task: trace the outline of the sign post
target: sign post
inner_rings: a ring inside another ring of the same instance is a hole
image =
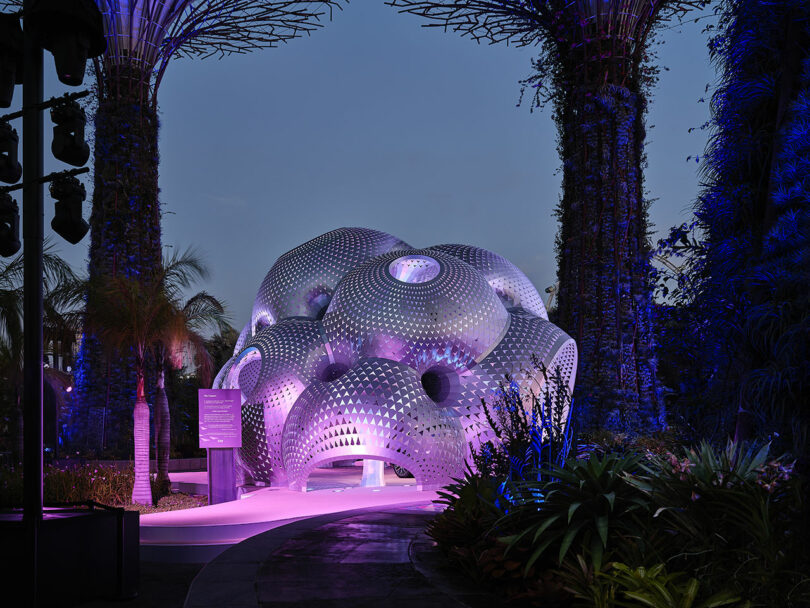
[[[234,449],[242,446],[241,412],[241,391],[237,389],[198,389],[199,409],[199,426],[200,448],[207,448],[208,492],[209,504],[216,504],[237,499],[234,465]]]

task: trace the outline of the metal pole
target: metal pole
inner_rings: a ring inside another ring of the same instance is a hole
[[[42,112],[38,107],[43,98],[43,53],[25,27],[24,44],[23,126],[23,187],[24,328],[24,520],[28,536],[30,578],[29,582],[28,605],[37,607],[38,563],[38,545],[43,512],[43,285],[43,185],[38,180],[43,172],[43,155],[42,148],[43,126]],[[24,12],[30,11],[33,0],[24,0]]]

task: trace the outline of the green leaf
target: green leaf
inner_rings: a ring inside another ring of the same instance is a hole
[[[601,569],[603,556],[604,553],[603,546],[599,541],[598,537],[592,537],[591,542],[591,558],[593,565],[594,571],[598,573]]]
[[[534,535],[533,539],[533,543],[537,541],[540,536],[554,523],[559,519],[560,515],[556,515],[547,519],[539,526]]]
[[[698,581],[692,577],[687,583],[683,596],[679,605],[679,608],[691,608],[697,596],[699,585]]]
[[[654,608],[661,608],[661,604],[656,601],[655,599],[651,599],[647,594],[643,594],[639,592],[631,591],[624,591],[624,595],[626,598],[633,599],[642,604],[649,607]],[[624,604],[628,606],[632,604],[630,604]]]
[[[700,603],[697,608],[717,608],[738,603],[741,598],[732,592],[727,590],[715,594],[706,600]],[[751,605],[747,601],[745,605]]]
[[[539,558],[545,551],[549,546],[556,538],[552,537],[546,539],[532,554],[526,564],[524,570],[524,574],[530,570],[532,566]]]
[[[595,518],[595,521],[598,532],[602,542],[603,547],[606,547],[607,543],[608,527],[608,516],[603,515]]]
[[[558,560],[561,564],[578,531],[584,526],[585,522],[580,522],[573,527],[568,529],[565,534],[562,541],[559,552]]]
[[[604,495],[604,496],[606,500],[607,500],[610,507],[611,511],[614,509],[615,499],[616,495],[615,492],[610,492]]]
[[[568,509],[568,516],[567,523],[571,524],[570,523],[576,510],[580,507],[582,503],[580,502],[575,502],[570,505]]]

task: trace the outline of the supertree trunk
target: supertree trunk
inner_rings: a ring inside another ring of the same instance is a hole
[[[89,276],[91,281],[122,275],[131,277],[154,276],[161,265],[161,231],[158,195],[158,120],[156,111],[150,100],[148,77],[135,70],[122,68],[105,73],[105,80],[99,87],[98,109],[95,117],[94,182],[91,218],[91,240],[89,258]],[[135,393],[135,379],[131,357],[107,360],[94,336],[85,334],[77,367],[77,388],[81,402],[89,418],[88,437],[92,447],[124,449],[129,417],[125,413]]]
[[[705,4],[702,0],[500,0],[389,0],[392,5],[430,20],[429,25],[454,30],[478,41],[505,42],[520,46],[541,44],[541,55],[535,63],[536,73],[523,82],[534,87],[537,105],[552,99],[559,130],[559,148],[564,167],[563,196],[557,212],[562,222],[557,244],[559,293],[556,322],[578,341],[579,352],[578,376],[574,396],[577,424],[588,429],[606,425],[616,430],[635,432],[660,428],[666,421],[657,390],[652,321],[653,288],[642,177],[645,97],[644,92],[656,74],[646,54],[650,31],[663,20]]]
[[[558,212],[561,222],[558,244],[560,288],[557,323],[578,341],[580,364],[575,398],[581,423],[585,428],[605,424],[623,429],[657,426],[662,422],[656,404],[650,313],[651,301],[647,213],[642,184],[643,96],[620,84],[606,84],[599,87],[579,87],[566,93],[561,115],[561,149],[564,165],[563,196]]]

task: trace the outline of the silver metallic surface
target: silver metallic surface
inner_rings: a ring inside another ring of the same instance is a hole
[[[242,389],[243,444],[237,460],[251,479],[305,489],[309,473],[320,464],[351,458],[383,460],[410,470],[421,487],[437,487],[461,473],[471,445],[493,438],[480,401],[492,401],[507,376],[517,384],[524,397],[543,396],[548,384],[547,378],[558,366],[564,383],[573,388],[578,353],[574,341],[548,320],[540,296],[522,272],[501,256],[479,248],[461,245],[442,245],[426,249],[412,249],[395,237],[369,229],[343,228],[318,237],[280,257],[265,278],[256,299],[251,321],[241,334],[234,354],[218,375],[213,387]]]
[[[350,457],[378,459],[400,465],[413,473],[418,485],[424,488],[436,488],[453,476],[461,475],[465,449],[464,436],[458,421],[452,410],[438,408],[424,391],[419,375],[412,367],[387,359],[363,359],[341,377],[329,383],[315,382],[297,400],[285,424],[283,446],[284,463],[292,489],[305,489],[308,475],[316,465]]]
[[[500,297],[507,309],[518,307],[538,317],[548,320],[548,315],[541,297],[534,286],[520,269],[502,256],[481,248],[467,245],[455,244],[444,244],[430,247],[431,250],[440,251],[458,258],[470,265],[481,273],[496,293]]]
[[[320,318],[328,305],[336,286],[348,271],[376,256],[393,250],[409,248],[407,244],[386,233],[363,228],[341,228],[326,233],[307,242],[280,256],[266,276],[258,292],[251,318],[252,333],[283,319],[290,317]]]

